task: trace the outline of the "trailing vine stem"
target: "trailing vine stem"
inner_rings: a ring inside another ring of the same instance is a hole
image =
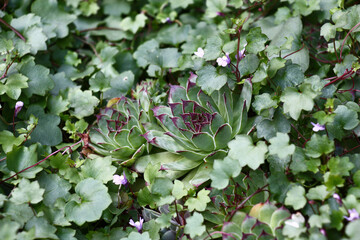
[[[342,61],[342,54],[345,43],[351,32],[355,30],[356,28],[360,26],[360,22],[358,23],[348,32],[343,41],[342,44],[340,51],[340,61]]]
[[[231,221],[232,217],[234,216],[236,212],[244,206],[248,200],[249,200],[255,195],[261,192],[267,187],[268,187],[269,184],[267,184],[262,187],[258,189],[253,193],[246,198],[240,205],[235,208],[237,209],[232,210],[231,214],[230,212],[230,216],[228,220],[229,221]]]
[[[82,140],[79,141],[69,146],[66,146],[62,148],[55,151],[43,159],[39,161],[35,164],[28,167],[20,171],[9,177],[4,180],[0,181],[0,184],[9,180],[13,178],[19,174],[38,165],[45,161],[46,160],[57,153],[65,149],[70,149],[75,146],[82,142]]]

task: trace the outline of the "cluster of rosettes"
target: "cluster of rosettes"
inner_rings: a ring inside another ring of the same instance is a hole
[[[186,87],[178,86],[171,86],[169,95],[168,106],[158,106],[153,109],[154,115],[161,124],[162,130],[148,129],[147,133],[143,135],[149,143],[173,153],[178,153],[191,160],[205,160],[222,158],[226,156],[227,152],[227,144],[234,136],[240,132],[246,118],[246,105],[244,100],[235,96],[227,85],[210,95],[205,94],[195,83],[189,80]]]
[[[89,134],[90,138],[90,146],[95,152],[104,156],[111,156],[115,161],[119,161],[123,164],[131,164],[137,157],[142,155],[145,150],[148,150],[148,145],[145,139],[141,135],[145,133],[142,123],[148,121],[148,116],[144,111],[140,109],[139,102],[125,97],[112,99],[106,108],[100,110],[100,112],[97,116],[97,121],[96,126],[91,129]]]

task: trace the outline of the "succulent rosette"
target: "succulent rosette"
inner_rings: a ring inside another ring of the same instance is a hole
[[[149,121],[148,115],[140,107],[139,101],[132,100],[125,97],[111,99],[106,108],[100,110],[100,112],[97,116],[97,124],[91,129],[89,134],[90,138],[90,145],[95,152],[104,156],[111,156],[115,161],[119,161],[123,164],[132,164],[136,158],[142,155],[144,151],[149,150],[149,145],[144,137],[140,136],[145,133],[145,131],[141,123]]]
[[[158,80],[154,80],[148,79],[148,80],[140,82],[132,92],[132,97],[140,101],[141,104],[144,110],[149,111],[152,104],[159,104],[164,103],[164,102],[166,95],[166,88],[162,87]]]
[[[171,162],[163,163],[162,166],[164,170],[179,171],[183,174],[191,170],[195,170],[194,175],[199,174],[199,169],[205,168],[210,172],[212,164],[206,164],[212,160],[224,158],[227,154],[228,148],[226,144],[242,131],[247,119],[247,112],[250,105],[251,97],[251,82],[245,81],[241,95],[239,94],[234,94],[227,84],[218,91],[214,91],[210,96],[200,89],[193,81],[189,80],[185,87],[176,85],[170,87],[168,106],[158,106],[153,108],[154,115],[160,123],[162,129],[151,129],[143,135],[147,140],[150,143],[169,152],[182,155],[184,157]],[[192,162],[190,165],[189,160]]]

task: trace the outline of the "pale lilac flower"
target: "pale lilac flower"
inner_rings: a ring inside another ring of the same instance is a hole
[[[117,185],[124,185],[128,183],[128,182],[125,175],[122,175],[120,176],[116,174],[113,177],[113,183]]]
[[[194,52],[195,55],[201,58],[203,58],[204,54],[204,51],[200,46],[197,50],[197,52]]]
[[[348,210],[349,216],[350,217],[344,216],[344,217],[346,220],[351,221],[355,220],[360,218],[359,213],[355,210],[357,209],[350,209]]]
[[[14,116],[15,114],[15,118],[17,115],[21,110],[24,104],[22,101],[18,101],[17,103],[16,101]]]
[[[223,17],[225,16],[225,14],[221,12],[216,12],[217,15]]]
[[[338,204],[342,204],[342,201],[340,196],[336,193],[335,194],[334,192],[333,197],[336,201]]]
[[[239,56],[239,61],[243,59],[245,56],[245,48],[247,44],[247,42],[244,46],[244,48],[240,51],[238,53],[235,57],[236,57],[236,60]]]
[[[144,220],[144,218],[143,220],[140,216],[140,221],[134,222],[133,219],[130,219],[129,224],[134,227],[139,231],[137,232],[141,232]]]
[[[217,58],[217,62],[219,66],[225,67],[229,64],[230,64],[231,61],[228,53],[227,52],[225,57],[224,55],[222,58]]]
[[[325,130],[325,125],[322,125],[318,123],[314,124],[316,123],[311,122],[312,125],[314,126],[312,130],[315,132],[316,132],[320,131]]]
[[[320,233],[325,236],[326,236],[326,232],[325,229],[320,229]]]

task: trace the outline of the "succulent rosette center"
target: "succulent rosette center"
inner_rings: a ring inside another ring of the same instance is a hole
[[[110,106],[100,110],[100,112],[97,116],[97,121],[94,127],[91,129],[89,134],[90,138],[90,145],[95,152],[104,156],[111,156],[115,161],[119,161],[123,164],[131,164],[135,158],[141,155],[145,149],[148,149],[148,145],[146,141],[141,135],[146,132],[140,122],[146,122],[148,118],[144,111],[139,109],[139,102],[124,97],[110,100],[109,104]]]
[[[210,95],[206,94],[192,82],[188,81],[186,88],[181,86],[171,86],[169,95],[168,106],[158,106],[153,108],[154,116],[160,121],[163,131],[150,129],[147,133],[143,135],[149,142],[168,151],[180,154],[189,159],[194,160],[205,160],[216,159],[225,157],[227,153],[227,144],[234,136],[240,132],[243,122],[245,114],[244,102],[239,97],[235,98],[228,86],[223,87],[220,91]]]

